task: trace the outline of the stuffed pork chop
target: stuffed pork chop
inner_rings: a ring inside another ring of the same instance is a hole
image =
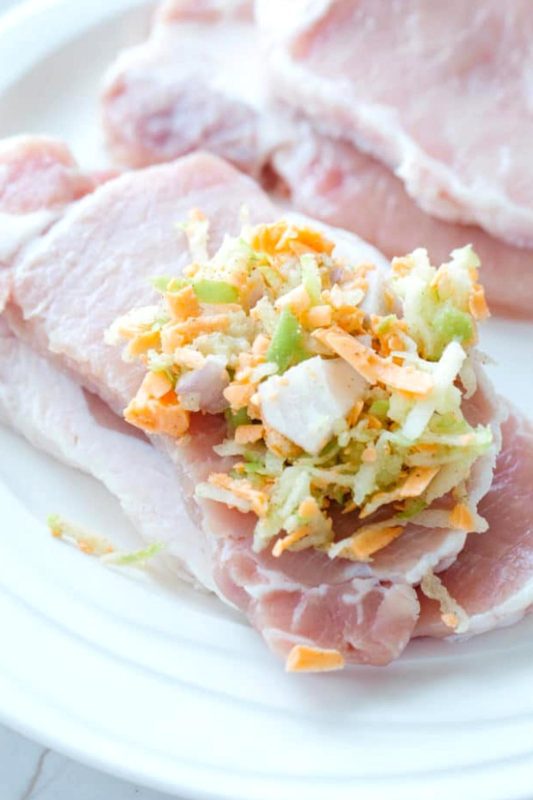
[[[274,222],[275,211],[253,183],[216,159],[200,156],[115,179],[71,207],[32,251],[10,266],[10,297],[5,316],[10,328],[77,381],[91,388],[151,435],[162,459],[173,458],[179,474],[189,522],[177,530],[173,550],[196,577],[245,612],[267,641],[295,669],[339,667],[343,662],[384,663],[399,655],[414,630],[420,608],[413,584],[454,561],[468,537],[487,527],[476,512],[477,502],[488,489],[499,438],[498,412],[472,355],[476,318],[486,314],[473,255],[468,249],[455,254],[448,266],[435,271],[420,253],[397,263],[387,293],[380,291],[383,259],[359,240],[337,231],[326,231],[302,219]],[[298,421],[283,430],[269,392],[283,394],[284,385],[302,410],[308,402],[311,425]],[[113,331],[128,338],[129,361],[122,361],[119,348],[104,344],[104,335],[120,312],[149,303],[152,307],[126,316]],[[409,296],[413,313],[429,280],[442,288],[427,307],[410,316],[402,307]],[[406,424],[409,443],[384,460],[384,446]],[[451,632],[465,623],[450,599],[443,613]],[[192,205],[204,210],[185,225],[193,248],[192,261],[184,230],[176,230],[175,220],[185,219]],[[241,230],[239,208],[246,202],[253,223]],[[149,279],[156,273],[164,301],[160,308]],[[318,381],[319,392],[306,391],[301,375]],[[248,405],[267,391],[266,402]],[[427,320],[440,318],[432,333]],[[162,347],[177,336],[169,353]],[[471,396],[463,401],[461,382]],[[295,471],[297,492],[290,499]]]

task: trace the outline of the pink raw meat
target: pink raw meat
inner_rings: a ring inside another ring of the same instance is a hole
[[[221,3],[216,0],[171,0],[160,9],[149,39],[145,43],[122,52],[106,76],[102,102],[104,126],[111,152],[122,163],[136,167],[167,161],[197,149],[206,149],[227,159],[251,174],[258,174],[265,162],[269,147],[266,119],[260,118],[264,81],[261,77],[262,64],[252,23],[252,0],[238,0]]]
[[[512,414],[503,427],[503,448],[498,458],[492,489],[480,504],[480,512],[488,521],[492,531],[498,531],[498,536],[470,534],[465,547],[455,562],[441,577],[450,594],[460,603],[470,617],[469,627],[464,636],[469,636],[518,621],[533,605],[533,521],[531,511],[531,488],[533,481],[533,429],[530,423],[518,414]],[[421,596],[421,616],[415,632],[417,636],[447,636],[450,632],[441,622],[437,603]]]
[[[439,3],[422,0],[405,3],[382,0],[302,0],[289,4],[279,0],[257,0],[260,24],[271,40],[271,86],[276,96],[314,122],[321,131],[343,138],[386,162],[404,181],[407,191],[424,210],[450,222],[474,223],[514,244],[533,246],[533,146],[531,136],[533,121],[532,83],[533,69],[533,17],[529,0],[490,0],[473,6],[460,0]]]
[[[2,213],[17,214],[26,214],[46,208],[56,208],[78,199],[92,190],[99,184],[111,176],[115,172],[103,172],[90,175],[81,172],[67,146],[62,142],[48,137],[26,136],[19,136],[0,141],[0,206]]]
[[[82,173],[65,144],[49,137],[19,136],[0,141],[0,310],[2,309],[9,290],[7,271],[1,268],[11,265],[16,257],[40,235],[50,228],[61,215],[66,206],[91,191],[98,185],[117,173],[113,170],[90,174]]]
[[[425,245],[437,260],[444,260],[454,248],[471,241],[482,259],[487,296],[494,310],[529,317],[533,287],[533,250],[516,247],[494,238],[477,227],[446,223],[424,213],[409,196],[400,179],[378,161],[348,143],[344,129],[341,138],[325,137],[301,120],[296,123],[286,108],[294,103],[293,93],[286,103],[269,109],[265,92],[259,32],[252,22],[251,0],[234,2],[170,0],[160,10],[149,41],[121,54],[107,76],[103,102],[103,116],[111,150],[119,161],[134,167],[168,160],[196,148],[208,149],[233,161],[236,165],[272,186],[281,178],[294,206],[320,220],[354,231],[390,257]],[[315,119],[312,124],[323,126],[323,120]]]
[[[98,478],[117,498],[145,541],[160,542],[165,545],[164,558],[173,571],[190,580],[193,574],[207,588],[214,590],[209,554],[203,550],[204,541],[187,513],[182,498],[178,474],[171,462],[155,449],[145,437],[118,417],[98,398],[86,392],[71,378],[64,374],[3,327],[0,319],[0,420],[21,433],[33,444],[66,463]],[[31,391],[27,384],[31,375]]]
[[[515,247],[492,237],[478,227],[446,223],[424,213],[408,195],[402,183],[388,168],[345,141],[335,140],[312,132],[308,125],[301,125],[301,131],[295,142],[279,148],[272,157],[275,172],[286,182],[293,204],[305,213],[329,223],[352,230],[375,246],[390,258],[399,253],[409,252],[420,246],[427,247],[435,261],[444,261],[453,249],[466,243],[473,245],[482,262],[482,278],[491,307],[497,311],[531,318],[533,297],[533,250]]]
[[[61,219],[13,269],[11,294],[5,316],[13,330],[120,411],[139,384],[139,368],[121,360],[119,351],[103,344],[103,332],[118,314],[155,299],[148,280],[154,273],[178,274],[188,259],[183,233],[174,226],[193,205],[202,208],[212,222],[212,248],[218,245],[224,232],[237,232],[240,205],[246,201],[253,221],[273,219],[275,211],[254,183],[214,157],[198,155],[114,179],[68,209]],[[246,612],[272,647],[281,653],[297,641],[340,648],[348,661],[383,664],[400,653],[414,628],[418,613],[417,594],[400,573],[395,581],[380,581],[368,566],[344,561],[330,562],[325,554],[288,554],[276,562],[268,553],[253,554],[249,535],[251,519],[207,500],[196,504],[192,499],[193,487],[211,471],[223,469],[227,465],[212,453],[212,445],[223,437],[225,424],[221,417],[197,417],[189,444],[179,446],[155,436],[154,443],[167,452],[177,465],[184,500],[191,518],[201,526],[202,552],[207,553],[217,592]],[[373,260],[380,266],[381,256],[355,237],[329,228],[328,233],[355,262]],[[457,541],[457,532],[432,539],[430,531],[422,557],[432,566],[440,565],[443,557],[450,559],[450,541]],[[407,533],[399,555],[411,570],[421,558],[421,546]],[[192,558],[182,558],[199,581],[206,580]],[[489,488],[485,469],[479,479],[481,494]],[[460,539],[452,558],[463,543]]]
[[[223,231],[238,228],[238,208],[245,199],[252,215],[267,219],[274,213],[265,197],[250,182],[223,163],[206,156],[194,156],[177,163],[117,178],[68,210],[24,263],[15,267],[12,296],[5,316],[13,327],[86,384],[94,388],[121,409],[140,380],[137,368],[122,361],[119,352],[103,344],[103,331],[117,314],[134,305],[147,303],[153,296],[147,277],[156,271],[179,273],[187,257],[183,234],[173,226],[192,204],[201,206],[214,221],[213,246],[217,246]],[[283,561],[268,573],[268,591],[286,594],[288,604],[293,601],[295,585],[304,594],[325,592],[339,615],[350,613],[347,658],[381,662],[400,654],[417,619],[418,603],[414,589],[404,586],[399,594],[408,598],[403,607],[404,623],[388,630],[389,641],[373,644],[364,632],[375,623],[374,617],[391,593],[396,596],[399,587],[383,585],[367,573],[360,578],[353,601],[358,608],[348,607],[327,581],[339,582],[339,569],[343,570],[344,597],[352,593],[351,582],[360,569],[358,565],[333,565],[327,572],[313,568],[305,583],[286,579]],[[219,418],[200,419],[189,446],[177,447],[171,442],[160,442],[178,463],[184,495],[192,517],[218,532],[218,537],[206,530],[206,550],[213,553],[218,591],[231,602],[236,599],[229,588],[243,550],[263,574],[262,557],[251,553],[246,517],[206,501],[200,507],[192,502],[192,489],[211,469],[224,467],[210,449],[213,443],[220,440],[224,425]],[[255,618],[248,599],[256,590],[254,576],[242,586],[246,598],[237,603],[261,626],[260,617]],[[311,635],[306,622],[300,637],[307,642]],[[352,654],[350,641],[362,642]],[[368,259],[368,249],[361,243],[360,252]],[[298,636],[297,623],[290,636]],[[382,623],[377,626],[386,635]]]

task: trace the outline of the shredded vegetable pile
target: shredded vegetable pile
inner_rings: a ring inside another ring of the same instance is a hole
[[[108,341],[126,340],[125,359],[138,359],[147,367],[143,383],[125,411],[126,420],[145,431],[183,439],[188,434],[192,414],[225,414],[228,437],[214,449],[221,456],[234,458],[231,471],[215,473],[197,488],[196,495],[255,515],[254,548],[270,547],[275,556],[313,546],[335,557],[365,561],[400,535],[410,521],[429,527],[483,530],[485,525],[469,502],[468,479],[474,462],[492,446],[490,427],[469,425],[463,413],[463,402],[477,390],[470,353],[477,340],[477,323],[489,314],[478,278],[479,260],[469,245],[452,252],[450,261],[435,269],[423,249],[393,260],[388,274],[381,277],[371,263],[348,264],[336,257],[334,244],[318,231],[286,222],[244,227],[238,237],[226,237],[213,258],[208,255],[208,221],[197,211],[185,225],[193,260],[180,277],[158,277],[152,282],[161,296],[161,303],[132,311],[113,324]],[[364,304],[371,280],[384,281],[382,314],[366,312]],[[339,540],[333,523],[337,513],[353,515],[353,533]],[[452,503],[435,503],[446,496]]]

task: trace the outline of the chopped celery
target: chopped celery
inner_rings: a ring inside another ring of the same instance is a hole
[[[164,275],[162,276],[155,276],[150,279],[151,284],[155,290],[163,294],[167,292],[177,292],[191,282],[186,279]]]
[[[230,429],[234,430],[241,425],[249,424],[251,421],[247,413],[246,408],[241,408],[236,412],[232,412],[229,408],[225,412],[225,417]]]
[[[439,435],[454,435],[467,433],[470,429],[470,427],[464,418],[453,412],[449,412],[442,414],[435,414],[430,423],[429,427],[432,432]]]
[[[301,327],[297,319],[290,310],[284,309],[280,316],[275,329],[270,347],[266,354],[267,360],[277,364],[280,373],[286,371],[290,366],[303,360],[308,357],[308,354],[303,346],[303,336]]]
[[[472,341],[474,334],[474,328],[471,316],[467,313],[462,311],[451,305],[447,305],[435,313],[433,321],[434,330],[437,335],[439,346],[436,355],[439,355],[438,350],[443,350],[448,343],[452,341],[457,341],[462,344],[466,344]]]
[[[322,287],[321,282],[320,273],[314,257],[309,255],[305,255],[301,257],[302,273],[302,283],[312,303],[316,304],[320,303]]]
[[[227,282],[214,280],[202,279],[192,283],[194,291],[199,301],[204,303],[217,304],[234,303],[238,301],[239,297],[238,289],[233,285]]]
[[[407,500],[404,506],[404,509],[396,515],[400,519],[409,519],[417,515],[427,507],[427,503],[424,499],[420,498],[412,498],[414,499]]]
[[[371,405],[369,409],[370,413],[382,421],[386,419],[388,413],[389,407],[389,399],[376,399]]]
[[[378,336],[383,335],[389,332],[398,322],[398,317],[394,314],[392,314],[381,318],[375,329]]]
[[[144,548],[136,551],[128,552],[120,552],[118,551],[102,556],[102,560],[106,563],[112,564],[118,566],[144,566],[145,563],[163,550],[164,546],[162,543],[153,543]]]

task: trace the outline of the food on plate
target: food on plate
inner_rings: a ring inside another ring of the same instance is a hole
[[[110,410],[98,397],[86,391],[71,377],[14,335],[0,319],[0,420],[23,434],[31,443],[69,465],[85,471],[101,481],[118,500],[146,543],[163,545],[165,559],[175,574],[190,581],[193,572],[209,590],[213,588],[211,575],[205,567],[196,529],[185,508],[179,477],[171,461]],[[28,392],[27,375],[32,375],[32,391]],[[188,568],[182,566],[186,557]]]
[[[532,46],[533,20],[528,0],[489,0],[474,9],[460,0],[441,4],[418,0],[406,6],[381,0],[306,0],[286,6],[283,0],[256,0],[259,23],[271,42],[269,68],[272,87],[277,97],[315,123],[321,131],[350,142],[382,160],[402,178],[407,191],[425,211],[448,221],[479,225],[492,234],[520,246],[533,246],[533,187],[530,131],[533,120],[530,79],[533,62]]]
[[[469,537],[459,558],[440,576],[447,590],[468,614],[469,620],[468,635],[478,634],[503,624],[510,624],[520,619],[533,600],[533,585],[531,581],[531,547],[533,539],[533,525],[529,517],[531,480],[533,472],[533,426],[520,415],[512,414],[502,427],[503,445],[497,461],[492,489],[480,503],[479,512],[489,523],[489,530],[502,530],[502,536]],[[421,596],[421,613],[415,632],[416,636],[447,636],[448,632],[440,617],[438,605]]]
[[[388,257],[410,251],[423,244],[437,262],[442,262],[459,243],[471,242],[483,265],[483,282],[492,310],[530,319],[533,294],[533,249],[517,247],[490,235],[477,226],[446,222],[424,212],[407,193],[400,179],[379,161],[359,150],[347,141],[336,140],[311,130],[309,125],[300,122],[301,133],[296,140],[278,147],[272,155],[273,170],[289,189],[292,203],[304,213],[328,223],[352,230],[371,243]]]
[[[350,264],[334,256],[335,245],[315,229],[285,221],[244,227],[237,237],[226,237],[218,252],[208,257],[208,220],[197,214],[186,224],[195,258],[178,277],[158,277],[154,283],[165,299],[159,304],[134,309],[113,324],[109,341],[127,340],[126,359],[138,359],[147,369],[139,389],[124,411],[124,419],[148,433],[165,434],[180,441],[201,433],[202,416],[226,414],[226,438],[213,449],[218,456],[231,458],[229,469],[213,472],[196,487],[195,495],[254,516],[253,547],[257,552],[267,548],[278,558],[285,552],[312,548],[335,558],[366,562],[402,534],[410,523],[439,527],[433,502],[452,493],[452,506],[441,509],[442,527],[481,532],[486,526],[471,507],[468,482],[476,461],[494,449],[493,433],[489,425],[471,425],[463,413],[464,398],[455,380],[472,381],[471,396],[477,390],[474,364],[468,356],[477,339],[476,324],[489,314],[477,273],[479,262],[469,246],[453,252],[450,261],[435,270],[422,249],[393,262],[385,290],[386,310],[381,314],[368,313],[361,305],[367,294],[371,263]],[[338,539],[340,514],[347,514],[354,533]]]
[[[416,92],[395,92],[392,101],[401,104],[407,120],[418,113],[433,116],[435,104],[448,119],[457,120],[457,111],[448,92],[465,80],[465,71],[477,78],[470,93],[459,91],[457,101],[469,105],[461,118],[466,124],[430,126],[408,131],[412,139],[424,134],[420,147],[401,151],[409,172],[407,185],[387,167],[367,153],[371,152],[396,170],[395,151],[387,159],[374,133],[369,146],[359,129],[366,121],[360,103],[350,101],[349,118],[334,105],[335,92],[318,93],[317,87],[330,80],[333,68],[342,72],[343,85],[351,79],[350,92],[358,90],[361,72],[366,97],[383,90],[381,75],[404,74],[390,57],[398,48],[375,46],[365,63],[374,65],[371,71],[349,60],[341,30],[348,31],[350,41],[383,13],[382,5],[343,3],[294,4],[290,17],[274,3],[259,4],[261,32],[254,23],[251,0],[193,3],[183,0],[167,0],[160,9],[148,41],[121,53],[106,77],[103,98],[103,119],[111,152],[120,163],[135,167],[166,161],[195,149],[206,149],[226,158],[270,187],[286,192],[297,209],[330,224],[353,230],[391,258],[424,245],[440,263],[460,244],[471,241],[484,266],[484,286],[493,309],[528,317],[533,289],[532,248],[526,237],[512,237],[498,229],[509,218],[500,208],[502,202],[511,213],[510,192],[520,192],[519,203],[526,203],[524,159],[528,152],[514,117],[480,113],[478,105],[495,96],[503,103],[508,97],[516,115],[528,114],[513,94],[516,71],[502,78],[500,91],[493,93],[496,68],[516,49],[492,48],[487,75],[481,70],[485,33],[492,26],[499,31],[503,20],[511,20],[505,35],[512,40],[523,11],[522,3],[510,12],[506,4],[476,11],[466,29],[462,26],[464,10],[456,2],[440,26],[440,11],[429,4],[417,4],[395,24],[395,31],[412,25],[399,58],[408,63],[407,75],[416,82]],[[453,180],[454,191],[459,178],[469,180],[466,195],[471,213],[452,214],[457,197],[445,217],[436,205],[451,204],[451,190],[428,190],[439,180]],[[423,32],[433,24],[439,26],[439,53],[447,56],[420,85],[417,63],[435,44],[435,33],[423,40]],[[335,63],[320,48],[328,35],[337,45],[329,51],[345,55]],[[449,81],[440,80],[438,99],[430,82],[438,68],[449,74]],[[512,127],[513,147],[497,145],[504,126]],[[452,137],[453,148],[436,151],[437,139],[426,142],[427,137]],[[484,226],[506,242],[477,227],[490,212],[493,224]],[[392,26],[379,26],[377,36],[391,36]],[[464,64],[464,37],[474,44]],[[502,163],[499,171],[482,169],[485,163]],[[397,120],[385,130],[400,135]],[[495,174],[499,191],[485,183]],[[270,45],[270,59],[263,55],[264,39]],[[430,162],[430,169],[418,170],[422,159]],[[376,111],[370,121],[377,124],[381,118]],[[444,168],[439,158],[453,158]],[[348,91],[340,97],[346,106]]]
[[[492,476],[507,407],[492,394],[475,348],[477,322],[487,314],[473,250],[462,247],[437,271],[422,250],[396,260],[391,271],[381,254],[356,237],[294,214],[282,217],[252,181],[214,157],[198,155],[110,179],[82,198],[62,206],[57,222],[5,262],[6,303],[1,322],[0,408],[3,418],[43,448],[99,477],[119,498],[147,543],[162,542],[175,567],[244,612],[270,645],[295,671],[337,669],[345,663],[385,664],[399,655],[414,634],[467,635],[478,607],[454,590],[452,569],[458,569],[473,537],[489,552],[510,528],[499,526],[499,504],[491,501]],[[507,454],[530,446],[516,415],[510,415],[495,480],[502,506],[513,507],[522,485],[510,481]],[[529,608],[526,568],[517,579],[514,605],[485,616],[485,630],[515,618]],[[527,553],[528,519],[511,532]],[[530,450],[520,455],[520,475],[528,475]],[[125,336],[127,359],[122,358],[123,345],[109,345],[112,336]],[[28,369],[34,377],[32,394],[25,391]],[[478,581],[485,580],[482,558],[477,559]],[[125,414],[136,425],[127,425],[109,409]],[[358,493],[352,505],[348,495],[357,478]],[[42,177],[36,168],[32,180],[37,187]],[[294,401],[303,412],[294,416]]]
[[[265,163],[273,133],[269,134],[267,120],[263,113],[267,83],[262,78],[262,61],[252,23],[252,0],[230,0],[220,3],[215,0],[170,0],[159,9],[147,43],[122,51],[106,76],[102,99],[103,121],[110,150],[119,162],[138,167],[169,160],[198,149],[206,149],[230,161],[250,174],[258,174]]]

